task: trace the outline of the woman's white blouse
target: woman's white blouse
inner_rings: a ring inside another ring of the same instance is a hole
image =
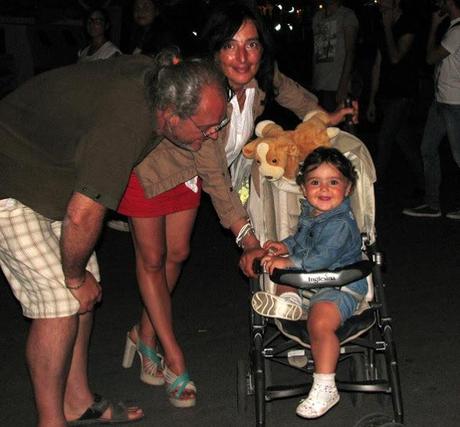
[[[230,126],[228,137],[225,148],[228,166],[230,166],[240,154],[244,146],[252,135],[254,130],[253,105],[255,93],[255,88],[248,88],[246,91],[246,97],[243,109],[241,112],[236,95],[229,101],[232,103],[233,109],[229,126]]]

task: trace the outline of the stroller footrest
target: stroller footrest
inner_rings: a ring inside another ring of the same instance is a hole
[[[362,381],[352,382],[336,381],[336,386],[339,391],[352,392],[366,392],[370,393],[375,392],[382,393],[391,393],[391,388],[389,385],[388,381],[382,380],[364,380]]]
[[[306,395],[309,391],[312,385],[311,381],[310,383],[299,384],[291,385],[282,385],[270,386],[266,388],[265,396],[265,400],[268,401],[284,398],[291,397]]]

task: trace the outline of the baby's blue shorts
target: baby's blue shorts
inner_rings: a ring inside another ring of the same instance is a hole
[[[360,301],[351,294],[345,291],[334,288],[324,288],[315,293],[310,299],[310,306],[320,301],[327,301],[336,304],[340,313],[342,323],[351,317],[357,308]],[[352,283],[352,290],[357,293],[364,296],[367,292],[367,283],[363,282],[359,283]]]

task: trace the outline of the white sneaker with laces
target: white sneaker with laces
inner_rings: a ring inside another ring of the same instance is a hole
[[[267,317],[276,318],[294,321],[300,320],[303,314],[302,309],[300,296],[296,295],[296,299],[290,297],[289,293],[283,294],[279,296],[266,292],[261,291],[255,293],[252,298],[251,303],[254,311],[263,316]]]

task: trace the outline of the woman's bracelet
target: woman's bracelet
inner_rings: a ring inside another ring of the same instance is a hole
[[[235,241],[236,241],[237,246],[244,249],[243,245],[243,241],[247,235],[251,233],[255,233],[254,229],[250,221],[244,225],[240,230],[237,236]]]
[[[73,286],[69,286],[67,282],[67,279],[64,280],[65,286],[67,289],[71,290],[75,290],[79,289],[83,286],[84,286],[86,279],[86,277],[83,277],[79,282],[77,285]]]

